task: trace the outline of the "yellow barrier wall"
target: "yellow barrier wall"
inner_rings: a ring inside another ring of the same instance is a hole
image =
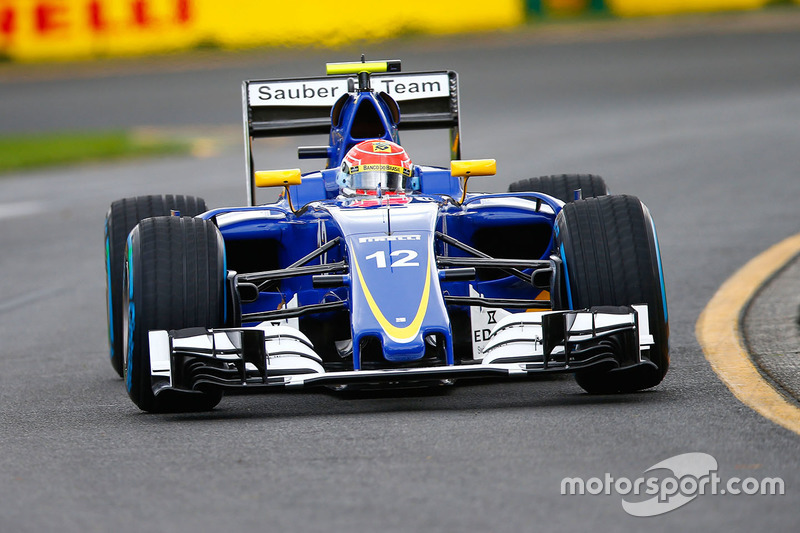
[[[363,39],[381,39],[411,33],[429,33],[438,34],[508,28],[525,22],[525,6],[520,0],[402,0],[390,3],[345,3],[335,0],[306,0],[302,2],[259,0],[0,0],[0,53],[16,60],[72,59],[112,55],[127,55],[169,51],[210,44],[233,48],[239,47],[296,45],[327,46]]]
[[[387,4],[336,0],[151,0],[0,0],[0,55],[21,61],[72,59],[167,52],[205,45],[214,45],[230,48],[262,46],[334,46],[353,41],[382,39],[416,33],[440,34],[497,30],[524,24],[528,13],[556,11],[579,15],[586,10],[605,11],[618,16],[641,16],[703,11],[757,9],[769,4],[769,0],[400,0]]]

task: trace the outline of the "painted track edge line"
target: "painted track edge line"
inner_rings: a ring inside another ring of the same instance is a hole
[[[800,409],[789,401],[764,378],[752,360],[745,346],[741,328],[741,320],[743,313],[762,287],[800,253],[800,233],[778,243],[748,262],[723,284],[709,302],[698,319],[695,332],[705,356],[715,373],[740,401],[767,419],[795,433],[800,435]]]

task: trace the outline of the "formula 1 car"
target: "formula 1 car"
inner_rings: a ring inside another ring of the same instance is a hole
[[[297,79],[250,80],[242,83],[248,205],[208,210],[203,199],[187,196],[145,196],[114,201],[106,217],[105,237],[110,358],[137,407],[154,412],[213,409],[225,390],[267,391],[319,386],[332,389],[428,386],[485,378],[526,378],[548,373],[574,373],[579,385],[590,393],[631,392],[658,385],[668,369],[668,313],[656,230],[648,209],[634,196],[609,194],[602,177],[581,174],[528,178],[515,182],[506,193],[470,193],[467,188],[469,178],[495,174],[495,160],[462,160],[458,76],[452,71],[401,73],[399,61],[366,62],[328,64],[328,76]],[[327,159],[324,169],[302,175],[300,169],[255,171],[253,154],[254,138],[327,133],[328,145],[298,148],[299,157]],[[399,142],[399,131],[436,128],[450,130],[450,168],[413,164]],[[260,187],[278,187],[282,192],[276,202],[258,205],[255,194]]]

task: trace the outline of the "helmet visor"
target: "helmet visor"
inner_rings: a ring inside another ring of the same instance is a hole
[[[402,174],[394,172],[389,172],[377,170],[375,171],[365,171],[352,174],[351,187],[355,189],[372,190],[376,190],[379,186],[383,190],[390,190],[394,191],[403,190],[405,180]]]

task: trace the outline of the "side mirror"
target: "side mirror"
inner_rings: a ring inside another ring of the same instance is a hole
[[[255,185],[260,188],[275,187],[281,186],[284,187],[301,184],[301,169],[288,169],[284,170],[258,171],[255,172]]]
[[[451,161],[451,175],[458,177],[468,178],[472,176],[490,176],[496,174],[496,159],[481,159],[479,160],[457,160]]]
[[[290,208],[293,213],[297,216],[297,211],[295,210],[291,199],[289,187],[293,185],[300,185],[302,180],[300,169],[288,169],[284,170],[256,171],[254,176],[255,180],[255,185],[260,188],[271,187],[284,187],[287,200]]]
[[[458,205],[463,204],[467,193],[467,181],[472,176],[491,176],[496,174],[496,159],[482,159],[480,160],[457,160],[451,161],[451,175],[457,177],[463,178],[462,195]]]

